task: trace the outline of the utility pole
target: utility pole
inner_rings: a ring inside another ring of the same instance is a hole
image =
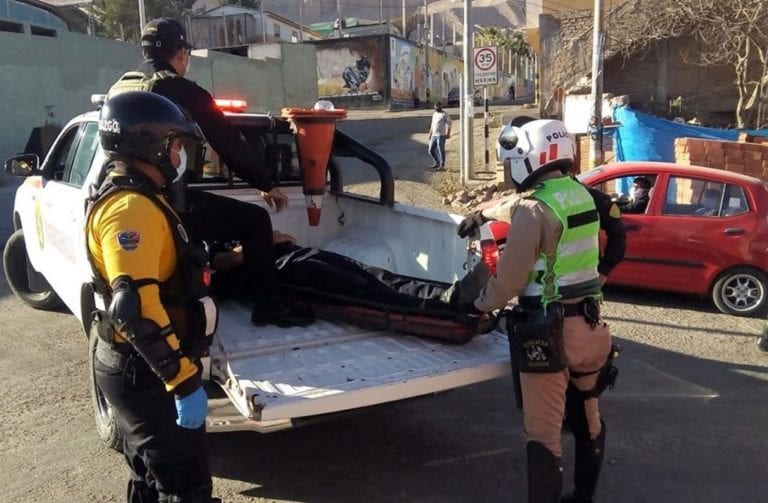
[[[380,21],[380,30],[383,31],[384,18],[383,15],[383,0],[379,0]]]
[[[338,38],[342,38],[343,36],[343,32],[341,12],[341,0],[336,0],[337,13],[338,33]]]
[[[404,38],[408,38],[406,24],[406,0],[402,0],[402,37]]]
[[[298,1],[299,19],[299,25],[300,29],[299,34],[299,41],[303,43],[303,12],[302,5],[304,1],[305,0],[297,0]]]
[[[141,34],[146,24],[146,18],[144,0],[138,0],[139,15],[140,21],[139,33]]]
[[[473,106],[474,87],[473,64],[473,45],[471,13],[471,0],[464,0],[463,33],[462,47],[463,51],[463,71],[464,75],[463,86],[464,116],[461,121],[462,127],[462,136],[461,140],[464,147],[463,150],[464,157],[461,164],[462,173],[465,174],[465,179],[473,179],[475,175],[473,163],[473,141],[474,137],[473,120],[473,115],[474,111]]]
[[[424,29],[423,27],[424,39],[423,43],[425,46],[429,44],[428,43],[427,29],[428,25],[428,14],[427,10],[428,8],[427,4],[427,0],[424,0],[423,5],[424,10],[423,23]]]
[[[591,96],[594,106],[594,113],[591,118],[589,126],[590,140],[590,153],[589,157],[590,167],[594,167],[603,164],[603,152],[602,104],[603,86],[603,0],[595,0],[594,7],[594,22],[592,56],[592,79]]]

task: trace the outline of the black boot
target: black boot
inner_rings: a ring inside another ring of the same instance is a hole
[[[562,487],[562,474],[561,459],[556,456],[540,442],[530,441],[527,443],[528,475],[528,503],[557,503],[560,498]]]
[[[758,339],[758,348],[763,352],[768,352],[768,334],[764,334],[759,338]]]
[[[574,482],[575,490],[570,494],[562,499],[560,503],[593,503],[593,497],[596,490],[603,461],[606,432],[605,422],[601,420],[601,431],[597,438],[585,441],[577,439],[575,447],[575,465]]]

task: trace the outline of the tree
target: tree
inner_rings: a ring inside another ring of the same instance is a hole
[[[530,46],[525,39],[523,31],[513,31],[511,32],[507,29],[493,26],[482,27],[477,31],[476,42],[476,46],[496,46],[501,51],[505,52],[512,51],[513,54],[523,56],[529,56],[531,52]]]
[[[139,42],[140,36],[138,0],[95,0],[93,5],[94,15],[99,27],[98,31],[100,35],[127,41]],[[196,0],[145,0],[145,12],[147,20],[162,17],[168,17],[182,20],[185,16],[193,14],[192,7]]]
[[[768,87],[768,2],[764,0],[636,0],[631,11],[622,16],[610,27],[613,32],[622,34],[620,39],[611,40],[611,45],[626,56],[648,50],[657,42],[674,37],[692,37],[700,43],[698,53],[684,55],[689,62],[706,66],[729,65],[733,67],[735,84],[739,95],[736,111],[737,127],[742,128],[754,126],[760,106],[765,104],[765,92]]]

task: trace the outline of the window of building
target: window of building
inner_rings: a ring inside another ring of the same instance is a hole
[[[273,31],[274,35],[276,38],[280,38],[280,25],[276,23],[274,23],[273,26]]]

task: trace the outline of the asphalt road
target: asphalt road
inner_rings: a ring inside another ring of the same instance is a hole
[[[605,313],[624,352],[618,363],[622,370],[617,387],[603,396],[602,412],[608,426],[606,462],[598,496],[602,502],[673,502],[677,503],[765,501],[768,494],[768,356],[757,351],[754,341],[764,322],[718,314],[707,301],[683,296],[619,289],[608,289]],[[520,412],[514,408],[511,379],[502,379],[427,398],[366,410],[334,421],[268,435],[242,432],[210,436],[215,492],[230,502],[491,502],[525,501],[525,459]],[[94,431],[87,384],[85,339],[71,314],[32,311],[11,295],[3,278],[0,282],[0,375],[3,385],[0,420],[4,430],[0,438],[0,501],[17,502],[63,501],[98,502],[122,501],[127,472],[121,457],[101,446]],[[383,148],[393,148],[384,138]],[[414,131],[424,123],[411,124]]]

